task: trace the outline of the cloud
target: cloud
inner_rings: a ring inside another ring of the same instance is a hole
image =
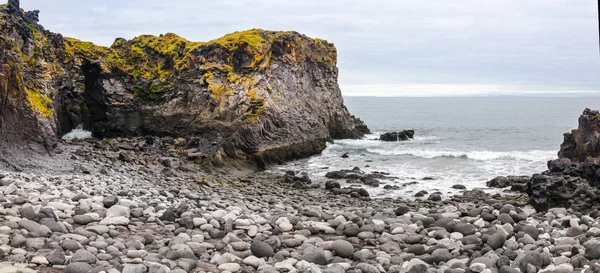
[[[295,30],[310,36],[324,38],[336,44],[338,51],[341,85],[345,95],[354,94],[366,95],[384,92],[388,95],[407,95],[417,93],[453,94],[464,89],[455,86],[469,86],[472,92],[495,92],[500,89],[526,93],[537,92],[565,92],[572,89],[590,92],[600,91],[600,55],[598,49],[597,9],[595,1],[583,0],[460,0],[433,0],[423,1],[401,0],[374,0],[369,2],[354,0],[307,0],[303,1],[249,0],[194,1],[190,0],[131,0],[125,1],[107,0],[83,4],[73,0],[22,0],[23,9],[41,9],[41,23],[52,31],[109,46],[116,37],[132,38],[140,34],[155,34],[174,32],[194,41],[207,41],[231,32],[255,27],[276,30]],[[426,86],[426,88],[399,88],[403,86]]]

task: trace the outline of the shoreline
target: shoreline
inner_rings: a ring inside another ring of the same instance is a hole
[[[265,172],[249,173],[207,173],[190,176],[176,167],[163,167],[159,171],[154,164],[144,165],[138,156],[132,154],[129,162],[119,157],[110,165],[102,162],[102,157],[113,158],[112,154],[99,155],[75,145],[62,145],[63,153],[59,154],[54,165],[74,164],[73,171],[38,169],[38,174],[3,172],[0,189],[6,198],[0,204],[0,238],[3,257],[0,266],[7,272],[46,272],[63,269],[68,273],[91,272],[126,273],[147,272],[360,272],[427,272],[436,268],[442,272],[517,272],[511,267],[520,268],[522,273],[545,268],[559,270],[554,272],[577,272],[599,257],[591,256],[594,248],[586,246],[600,235],[600,223],[594,218],[564,209],[552,209],[547,213],[538,213],[525,204],[528,199],[492,196],[479,191],[469,191],[463,196],[455,196],[449,199],[413,200],[398,198],[371,199],[307,184],[301,187],[294,181],[278,175]]]

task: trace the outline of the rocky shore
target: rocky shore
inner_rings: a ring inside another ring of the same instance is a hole
[[[171,33],[159,36],[143,35],[130,40],[118,39],[108,48],[51,33],[38,24],[38,11],[24,12],[16,0],[1,6],[0,110],[0,273],[168,273],[201,272],[419,273],[600,272],[600,219],[598,187],[600,164],[592,157],[600,154],[598,142],[600,113],[586,109],[580,120],[580,128],[566,135],[558,160],[549,163],[549,171],[532,177],[496,178],[490,185],[514,187],[515,193],[489,195],[482,191],[467,191],[447,199],[436,193],[418,192],[418,198],[371,198],[365,187],[378,187],[381,179],[394,179],[386,173],[366,173],[358,168],[327,173],[331,180],[323,184],[312,183],[308,175],[290,171],[283,175],[257,171],[269,164],[313,155],[322,151],[331,139],[361,137],[370,130],[346,109],[337,82],[337,53],[333,44],[296,33],[253,30],[231,34],[209,42],[191,42]],[[58,138],[80,124],[101,139],[62,141]],[[413,129],[384,135],[381,140],[398,141],[414,137]],[[341,178],[354,185],[348,188],[339,187]]]
[[[479,191],[471,191],[447,200],[429,198],[424,200],[394,199],[372,199],[321,185],[311,186],[310,180],[297,179],[264,172],[254,173],[229,172],[196,174],[177,167],[144,163],[142,151],[132,151],[130,160],[94,152],[88,142],[61,143],[63,152],[52,159],[63,169],[25,168],[22,172],[2,171],[0,182],[0,272],[121,272],[132,273],[157,272],[364,272],[589,272],[598,272],[600,224],[598,210],[587,214],[560,208],[541,213],[526,205],[526,195],[491,196]]]

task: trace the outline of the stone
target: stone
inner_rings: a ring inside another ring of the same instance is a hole
[[[31,260],[30,262],[34,264],[41,265],[48,265],[49,263],[49,261],[43,256],[34,256]]]
[[[86,273],[93,268],[92,267],[90,264],[82,262],[72,262],[65,267],[65,269],[64,273]]]
[[[80,249],[76,251],[71,259],[71,262],[82,262],[90,264],[92,264],[96,263],[97,259],[96,258],[93,254],[88,251],[83,249]]]
[[[457,223],[454,227],[454,231],[457,232],[458,232],[465,236],[471,235],[475,234],[476,230],[476,228],[474,225],[467,223]]]
[[[86,230],[93,232],[100,235],[103,234],[108,233],[109,231],[109,227],[105,225],[96,225],[92,226],[86,227]]]
[[[320,265],[326,265],[327,263],[327,259],[325,255],[324,250],[320,248],[309,246],[304,251],[300,259],[308,262]]]
[[[76,215],[72,217],[73,221],[77,224],[82,225],[86,225],[91,222],[93,221],[92,217],[88,215]]]
[[[163,213],[159,218],[160,220],[165,221],[173,222],[177,219],[176,218],[175,210],[171,208],[166,209]]]
[[[451,253],[450,253],[448,249],[442,248],[441,249],[437,249],[433,251],[431,255],[432,257],[432,259],[435,263],[446,262],[453,258]]]
[[[257,268],[266,264],[266,261],[262,258],[258,258],[255,256],[248,256],[250,257],[246,257],[243,261],[244,264],[249,265],[255,268]]]
[[[218,268],[219,270],[224,271],[233,272],[231,273],[240,271],[241,267],[239,264],[235,263],[225,263],[218,266]]]
[[[482,263],[472,263],[469,267],[469,268],[471,271],[479,273],[485,270],[486,269],[486,265]]]
[[[45,237],[49,237],[52,232],[49,228],[27,219],[22,219],[18,221],[19,227],[20,225],[23,229],[24,228],[30,232],[38,235],[39,236]]]
[[[405,214],[409,212],[410,212],[410,208],[408,206],[402,205],[400,206],[395,210],[395,214],[398,216],[404,215]]]
[[[489,246],[494,250],[495,250],[504,246],[506,240],[506,236],[501,232],[497,232],[489,236],[489,237],[486,243]]]
[[[22,218],[25,218],[32,221],[36,221],[38,220],[34,210],[32,206],[24,206],[19,209],[19,212]]]
[[[52,251],[45,256],[49,263],[53,265],[64,265],[66,261],[66,257],[64,252],[62,249],[58,248]]]
[[[145,265],[141,264],[125,264],[123,268],[122,273],[145,273],[147,272],[147,268]]]
[[[590,260],[600,259],[600,243],[593,243],[595,244],[587,245],[586,244],[585,253],[585,258],[589,259]]]
[[[275,255],[273,248],[268,244],[257,240],[253,240],[250,247],[252,254],[259,258],[263,258],[263,257],[267,258],[272,257]]]
[[[332,241],[331,247],[330,249],[337,255],[344,258],[351,258],[354,252],[354,248],[352,244],[347,241],[343,240],[337,240],[333,242]]]
[[[127,207],[119,205],[112,205],[106,212],[106,218],[110,218],[121,217],[129,218],[130,216],[130,209]]]
[[[78,242],[74,240],[64,240],[62,244],[62,248],[65,250],[73,251],[73,252],[82,248],[81,244]]]
[[[380,270],[376,267],[372,265],[365,263],[360,263],[356,265],[357,270],[358,269],[361,270],[362,273],[380,273]]]
[[[110,208],[118,203],[119,200],[117,196],[113,195],[112,196],[108,196],[104,197],[103,202],[104,207],[106,208]]]
[[[51,231],[56,232],[64,233],[68,233],[68,232],[64,226],[60,224],[55,220],[51,218],[44,218],[39,221],[40,224],[45,226],[49,228]]]

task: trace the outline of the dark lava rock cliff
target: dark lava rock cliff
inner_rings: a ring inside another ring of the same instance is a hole
[[[527,184],[526,190],[529,195],[529,201],[537,210],[544,211],[550,208],[557,207],[571,208],[576,211],[588,211],[600,209],[600,141],[599,134],[600,116],[599,111],[585,109],[579,120],[579,128],[565,135],[559,154],[559,159],[548,161],[548,170],[540,174],[533,175]]]
[[[81,124],[96,137],[104,138],[152,135],[187,138],[192,146],[208,153],[226,154],[228,158],[253,159],[262,164],[304,157],[320,152],[331,139],[362,137],[368,130],[360,120],[351,116],[344,105],[338,84],[337,55],[334,45],[323,40],[310,38],[295,32],[278,32],[255,29],[231,34],[209,42],[191,42],[172,33],[158,36],[145,35],[129,40],[119,38],[108,48],[62,36],[48,31],[38,24],[38,11],[25,12],[18,7],[18,1],[10,1],[9,5],[3,5],[0,26],[0,62],[0,146],[9,148],[32,142],[42,143],[50,154],[57,138]]]
[[[600,157],[600,113],[596,110],[585,109],[582,115],[580,116],[578,129],[573,130],[571,133],[566,133],[564,136],[564,141],[558,154],[559,158],[567,158],[571,160],[580,162],[585,161],[587,157]]]

